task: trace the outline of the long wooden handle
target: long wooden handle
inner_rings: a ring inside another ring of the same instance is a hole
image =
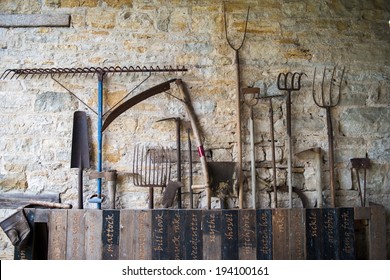
[[[203,144],[196,114],[194,109],[188,92],[184,84],[181,79],[178,79],[174,82],[177,84],[180,91],[183,97],[186,108],[187,113],[190,120],[193,131],[196,141],[201,164],[204,181],[204,187],[206,192],[207,204],[207,208],[210,209],[211,207],[211,195],[209,175],[207,165]]]

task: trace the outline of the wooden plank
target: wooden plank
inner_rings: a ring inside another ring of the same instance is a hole
[[[185,259],[190,260],[201,260],[203,257],[203,247],[202,224],[202,210],[196,209],[192,210],[185,210],[185,235],[186,239],[185,244]]]
[[[220,260],[221,258],[221,210],[203,210],[202,215],[203,243],[203,260]]]
[[[8,14],[0,15],[0,27],[70,27],[70,15],[62,14]]]
[[[323,229],[322,234],[323,250],[322,259],[329,260],[334,260],[339,259],[339,238],[338,221],[337,212],[335,208],[323,208],[322,213]]]
[[[222,210],[221,215],[221,241],[222,249],[221,258],[224,260],[235,260],[239,259],[238,246],[238,210]]]
[[[306,254],[308,260],[318,260],[322,259],[322,220],[322,209],[317,208],[313,209],[306,209]]]
[[[238,222],[239,223],[238,228],[238,235],[239,255],[239,259],[244,260],[255,260],[257,256],[256,253],[257,244],[256,225],[256,210],[247,209],[239,211]]]
[[[337,208],[338,215],[338,219],[339,239],[339,258],[342,260],[351,260],[355,259],[355,249],[354,243],[355,245],[354,230],[354,208]]]
[[[354,210],[354,214],[355,220],[369,220],[370,218],[371,208],[369,207],[355,207]]]
[[[273,239],[273,260],[287,260],[290,258],[289,225],[289,209],[277,208],[273,210],[272,217],[272,225],[273,225],[272,229]]]
[[[295,260],[306,260],[306,248],[305,215],[305,210],[302,208],[291,208],[290,211],[290,225],[289,229],[290,233],[290,259]]]
[[[385,207],[378,205],[370,206],[371,210],[369,225],[369,260],[386,260],[386,252],[387,254],[385,243],[386,245],[386,224]]]
[[[51,210],[48,229],[49,229],[48,252],[48,260],[66,260],[66,252],[67,230],[67,220],[68,210]]]
[[[85,210],[79,209],[69,210],[67,220],[67,237],[66,258],[68,260],[84,260],[85,258]]]
[[[272,209],[257,209],[256,220],[257,244],[257,260],[272,260],[273,258],[272,243],[273,245],[272,227],[273,229],[272,220]]]
[[[135,210],[126,209],[121,211],[120,216],[120,227],[119,250],[119,260],[134,260],[135,253],[136,233],[137,222],[135,218]]]
[[[29,208],[25,208],[24,210],[26,218],[29,224],[30,228],[30,235],[26,245],[25,246],[21,248],[17,247],[14,248],[14,259],[17,260],[33,260],[34,248],[34,225],[35,213],[35,209]]]
[[[168,210],[164,209],[157,209],[152,211],[152,260],[164,260],[168,258],[168,241],[167,243],[168,235],[168,228],[167,224],[169,213],[168,215]]]
[[[119,260],[119,250],[120,228],[120,210],[103,210],[102,227],[102,260]]]
[[[87,210],[85,218],[85,260],[102,260],[102,230],[103,216],[101,210]]]
[[[134,235],[134,259],[139,260],[151,260],[152,258],[152,210],[135,210],[134,214],[134,218],[136,221],[136,225]]]
[[[168,245],[169,259],[174,260],[183,260],[185,257],[185,227],[186,229],[185,220],[185,214],[187,210],[173,209],[169,211],[168,238]]]
[[[60,202],[60,197],[58,193],[56,194],[35,194],[13,193],[3,193],[5,194],[0,194],[0,209],[15,209],[26,205],[29,204],[29,201],[34,201],[55,202]]]

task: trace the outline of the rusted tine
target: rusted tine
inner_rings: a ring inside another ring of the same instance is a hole
[[[331,207],[335,207],[335,186],[334,163],[334,144],[333,127],[331,115],[331,108],[332,108],[338,105],[341,99],[341,90],[345,69],[345,67],[343,67],[340,79],[339,86],[339,90],[337,94],[336,101],[333,100],[333,87],[335,83],[335,79],[336,71],[337,66],[334,66],[331,77],[329,81],[329,88],[328,90],[329,94],[329,98],[327,101],[325,98],[325,79],[326,73],[328,69],[325,67],[322,77],[320,101],[317,99],[315,90],[316,68],[314,70],[313,82],[312,95],[314,101],[317,106],[326,110],[327,129],[328,139],[329,168],[329,173],[330,181],[329,185],[331,198]]]
[[[28,75],[32,78],[37,75],[41,77],[44,75],[48,75],[52,74],[59,75],[65,74],[65,78],[69,76],[74,77],[78,74],[80,75],[84,74],[87,76],[90,74],[94,75],[97,73],[119,73],[152,72],[184,72],[189,70],[183,66],[170,66],[157,67],[137,66],[117,66],[103,67],[65,68],[36,68],[14,69],[6,69],[0,77],[0,79],[5,79],[9,76],[11,72],[13,73],[10,79],[19,79],[23,75],[25,79]]]

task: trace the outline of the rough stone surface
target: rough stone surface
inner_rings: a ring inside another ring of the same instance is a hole
[[[312,97],[313,68],[317,68],[315,91],[320,90],[320,72],[335,65],[346,67],[340,105],[331,110],[334,130],[337,197],[337,206],[357,206],[359,202],[356,190],[351,187],[349,162],[351,158],[369,156],[372,162],[368,175],[367,193],[370,201],[385,205],[388,222],[390,218],[390,143],[389,139],[390,97],[390,3],[385,0],[367,1],[277,0],[226,2],[228,36],[234,46],[238,46],[243,36],[246,8],[251,6],[245,42],[239,52],[242,86],[261,87],[261,96],[281,94],[276,84],[279,72],[304,72],[301,90],[292,97],[292,129],[294,153],[319,146],[324,150],[322,172],[325,207],[330,203],[327,128],[325,109],[316,107]],[[43,27],[37,28],[0,28],[0,69],[74,67],[185,65],[189,72],[183,73],[108,75],[104,77],[104,113],[129,93],[129,97],[171,78],[182,78],[187,86],[199,121],[205,148],[213,151],[211,161],[237,161],[236,82],[235,53],[226,42],[222,1],[114,0],[46,0],[12,1],[0,1],[0,9],[3,14],[70,14],[72,25],[68,28]],[[59,84],[48,76],[11,78],[12,74],[0,81],[0,192],[59,192],[63,202],[77,204],[77,170],[70,169],[73,111],[84,110],[88,117],[91,163],[89,172],[96,169],[97,141],[97,116],[88,106],[97,111],[97,76],[70,75],[58,77]],[[135,187],[131,176],[135,146],[176,148],[174,125],[155,123],[160,118],[177,117],[189,120],[177,86],[173,84],[168,92],[153,97],[135,106],[113,122],[103,134],[103,168],[119,170],[117,208],[146,208],[149,194],[143,188]],[[258,205],[265,208],[274,206],[267,191],[272,181],[269,111],[268,101],[261,99],[254,109]],[[285,185],[287,174],[286,104],[284,98],[273,98],[273,104],[278,186]],[[317,198],[313,189],[315,172],[306,162],[294,157],[294,166],[306,169],[300,173],[294,173],[294,185],[303,190],[313,206]],[[250,180],[249,109],[248,104],[242,103],[242,128],[244,173]],[[0,259],[12,258],[12,249],[0,235]],[[188,205],[188,163],[183,163],[184,205]],[[96,181],[85,176],[85,198],[96,192]],[[202,171],[198,162],[193,164],[194,184],[202,183]],[[237,191],[233,191],[225,200],[229,207],[238,207]],[[245,205],[251,207],[250,186],[245,185]],[[280,207],[288,207],[288,196],[280,193]],[[205,198],[202,192],[195,202],[197,207],[204,206]],[[182,126],[182,145],[187,146],[186,129]],[[84,105],[71,95],[63,86],[74,93],[89,106]],[[294,207],[301,207],[301,202],[294,196]],[[161,194],[156,192],[156,207],[161,200]],[[192,133],[192,150],[197,148]],[[389,253],[390,224],[387,239]],[[95,208],[85,201],[85,208]],[[176,176],[174,165],[171,173]]]

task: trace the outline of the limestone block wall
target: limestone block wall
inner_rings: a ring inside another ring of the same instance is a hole
[[[346,66],[339,105],[332,109],[335,143],[336,205],[352,207],[360,204],[356,185],[351,180],[351,158],[363,158],[367,154],[373,164],[367,173],[367,200],[386,206],[389,223],[390,181],[390,66],[390,4],[384,0],[367,1],[277,0],[249,1],[227,1],[225,5],[228,36],[237,47],[244,35],[246,11],[250,7],[245,43],[239,51],[242,87],[259,86],[262,95],[284,94],[277,89],[277,77],[280,72],[303,72],[301,91],[292,94],[292,117],[293,151],[297,152],[314,147],[321,147],[324,153],[322,174],[324,206],[330,206],[327,129],[325,110],[317,107],[312,98],[313,73],[317,67],[316,91],[320,90],[320,75],[325,67]],[[104,80],[104,110],[107,111],[129,92],[131,96],[171,78],[180,78],[186,83],[198,116],[206,150],[212,151],[211,161],[237,162],[236,79],[235,54],[226,41],[222,1],[108,0],[47,0],[13,1],[0,1],[0,14],[30,14],[71,15],[70,27],[0,27],[0,71],[17,68],[31,68],[121,66],[186,66],[187,73],[109,75]],[[0,80],[0,192],[60,193],[62,201],[77,206],[77,170],[70,168],[73,114],[77,110],[86,110],[88,117],[90,140],[91,171],[96,169],[97,119],[95,113],[69,93],[59,82],[94,109],[97,105],[97,76],[55,77],[57,81],[48,76]],[[160,94],[139,104],[114,121],[104,133],[103,166],[105,170],[114,169],[119,170],[116,208],[147,208],[149,191],[134,186],[131,176],[135,145],[175,148],[175,127],[173,122],[155,122],[161,118],[176,117],[188,120],[178,89],[174,84],[168,94]],[[273,207],[271,182],[272,178],[268,102],[260,101],[254,108],[257,190],[257,207],[266,208]],[[278,186],[284,186],[287,180],[286,107],[284,99],[273,99]],[[316,172],[312,158],[294,157],[293,184],[305,194],[311,208],[316,205],[315,179]],[[249,107],[242,103],[243,168],[245,177],[244,192],[244,208],[252,207],[250,180],[250,158],[248,122]],[[234,188],[226,191],[222,187],[214,192],[213,206],[223,205],[230,208],[238,207],[238,191]],[[185,207],[189,206],[188,161],[182,167],[184,184],[183,197]],[[86,198],[96,191],[96,181],[84,176]],[[0,258],[7,258],[12,252],[12,246],[2,237]],[[278,207],[288,207],[288,193],[278,192]],[[202,174],[200,164],[194,164],[194,183],[201,182]],[[204,195],[203,191],[195,196],[195,207],[205,206]],[[182,149],[188,151],[186,131],[182,126]],[[303,205],[295,193],[292,200],[295,208]],[[156,189],[156,206],[160,204],[161,191]],[[388,225],[387,236],[389,249],[390,229]],[[96,207],[85,202],[84,208]],[[173,179],[177,172],[172,166]]]

